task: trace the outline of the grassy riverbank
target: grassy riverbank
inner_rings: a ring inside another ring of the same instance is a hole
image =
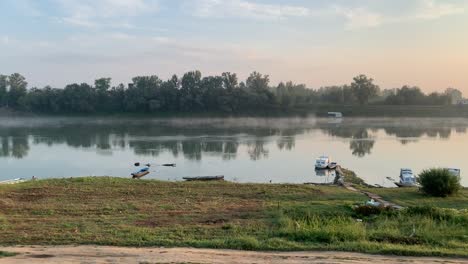
[[[462,188],[458,194],[453,196],[446,199],[442,198],[433,197],[426,195],[418,190],[418,188],[363,188],[364,190],[380,195],[384,199],[395,203],[404,206],[427,206],[460,209],[468,210],[468,188]]]
[[[259,250],[341,250],[374,253],[409,255],[468,256],[468,212],[436,208],[431,211],[423,208],[413,208],[399,212],[385,212],[364,216],[354,212],[351,205],[364,202],[367,197],[338,187],[324,186],[220,183],[181,183],[123,179],[122,178],[86,178],[46,180],[0,187],[0,245],[25,245],[34,244],[49,245],[88,244],[130,246],[183,246]],[[461,208],[468,202],[465,195],[463,199],[453,200],[456,208]],[[447,205],[446,199],[439,199],[433,205]]]

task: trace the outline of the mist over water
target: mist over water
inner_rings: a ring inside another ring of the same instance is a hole
[[[155,166],[148,177],[163,180],[180,180],[185,176],[226,175],[227,180],[241,182],[264,182],[283,183],[326,182],[333,181],[335,174],[326,172],[316,173],[314,169],[315,157],[326,154],[341,165],[354,171],[369,183],[392,186],[386,177],[398,178],[399,168],[410,167],[417,173],[426,168],[435,167],[453,167],[462,169],[462,184],[468,187],[468,180],[464,175],[468,170],[464,150],[468,148],[467,119],[370,118],[366,119],[346,118],[342,120],[307,118],[171,118],[164,119],[102,118],[0,118],[0,180],[22,177],[27,178],[34,176],[42,178],[87,176],[92,175],[100,176],[105,175],[127,177],[135,170],[134,162],[159,164],[166,163],[177,163],[177,168],[170,168]]]

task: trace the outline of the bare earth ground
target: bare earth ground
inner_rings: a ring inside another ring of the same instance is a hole
[[[258,252],[227,250],[197,249],[191,248],[132,248],[93,246],[27,246],[23,247],[6,247],[0,248],[0,250],[5,251],[18,253],[18,255],[0,259],[0,263],[29,263],[135,263],[142,264],[165,263],[231,263],[235,264],[242,263],[284,263],[291,264],[314,263],[352,263],[356,264],[363,263],[409,263],[413,264],[426,263],[468,263],[468,259],[445,258],[388,256],[341,252]]]

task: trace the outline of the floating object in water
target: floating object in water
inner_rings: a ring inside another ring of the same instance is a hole
[[[170,164],[166,164],[154,165],[157,166],[173,167],[176,167],[176,164],[174,163],[168,163]],[[135,162],[134,165],[136,167],[140,166],[142,164],[139,162]],[[150,167],[153,165],[149,163],[145,164],[144,165],[144,166],[149,167]]]
[[[343,118],[343,114],[340,112],[329,112],[327,113],[329,117],[336,118]]]
[[[224,180],[224,176],[222,175],[218,175],[220,176],[207,176],[189,177],[183,177],[184,180],[189,181],[222,181]]]
[[[315,168],[318,169],[327,169],[330,163],[330,158],[327,156],[322,156],[316,159]]]
[[[337,168],[338,164],[337,162],[332,162],[330,157],[326,156],[322,156],[316,159],[315,168],[317,170],[331,169],[332,170]]]

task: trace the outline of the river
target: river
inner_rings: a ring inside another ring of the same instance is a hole
[[[108,175],[122,177],[130,177],[130,173],[138,169],[132,165],[136,162],[153,164],[151,173],[145,178],[176,181],[188,176],[225,175],[227,180],[236,182],[275,183],[303,183],[307,182],[324,183],[334,180],[333,172],[315,172],[314,167],[315,158],[322,155],[327,155],[344,167],[353,170],[368,183],[389,186],[393,185],[386,177],[398,178],[400,168],[411,168],[416,174],[427,168],[436,167],[461,168],[462,184],[468,187],[468,166],[466,150],[468,150],[468,119],[410,118],[354,118],[334,119],[300,118],[171,118],[158,119],[140,118],[13,118],[1,117],[0,125],[0,180],[24,177],[53,178]],[[165,163],[177,163],[176,168],[157,166]]]

